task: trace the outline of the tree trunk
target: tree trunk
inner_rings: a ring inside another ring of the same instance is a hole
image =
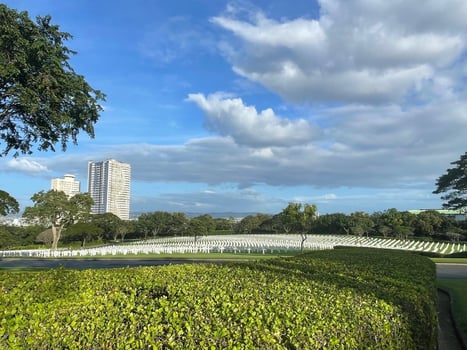
[[[304,243],[307,239],[307,235],[306,233],[302,233],[301,236],[301,253],[303,252],[304,248]]]
[[[58,242],[60,238],[63,225],[58,226],[52,225],[52,229],[51,227],[53,239],[52,244],[52,250],[56,250],[58,246]]]

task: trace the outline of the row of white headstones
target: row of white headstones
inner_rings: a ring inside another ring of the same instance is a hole
[[[300,250],[304,236],[296,235],[232,235],[204,236],[195,241],[193,237],[178,237],[158,238],[128,243],[121,243],[89,248],[50,250],[46,249],[10,250],[0,251],[0,257],[72,257],[130,255],[143,254],[210,253],[276,253]],[[423,241],[366,237],[328,235],[308,235],[302,244],[305,250],[319,250],[332,249],[337,246],[354,246],[388,249],[395,249],[446,254],[466,251],[466,243],[429,242]]]

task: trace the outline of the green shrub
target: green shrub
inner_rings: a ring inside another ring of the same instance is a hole
[[[343,249],[336,251],[316,252],[294,258],[271,259],[247,263],[181,265],[100,270],[67,270],[63,268],[40,272],[20,273],[0,272],[0,348],[17,349],[402,349],[436,349],[436,318],[434,292],[434,264],[427,259],[413,254],[366,249]]]

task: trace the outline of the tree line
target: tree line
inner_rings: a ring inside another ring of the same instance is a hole
[[[49,191],[54,197],[54,208],[61,207],[60,216],[56,211],[35,207],[26,208],[24,216],[33,224],[23,227],[0,225],[0,248],[4,249],[35,244],[39,243],[55,249],[59,243],[64,244],[76,243],[85,246],[89,241],[101,244],[175,236],[192,236],[195,243],[202,236],[216,234],[301,234],[302,246],[310,234],[352,235],[359,237],[379,237],[403,239],[415,239],[460,242],[467,239],[467,221],[457,221],[434,210],[429,210],[416,214],[406,211],[399,211],[394,208],[370,214],[359,211],[348,214],[338,213],[319,215],[315,205],[296,203],[290,203],[279,213],[274,215],[261,213],[247,216],[240,220],[233,218],[215,218],[208,214],[190,217],[181,212],[172,213],[161,211],[144,213],[135,220],[125,221],[111,213],[89,215],[89,211],[76,211],[76,202],[85,207],[90,203],[84,199],[87,195],[71,200],[66,197],[63,192]],[[51,219],[58,217],[63,221],[54,222],[60,236],[52,231]],[[44,197],[48,192],[41,192],[34,197],[45,203]],[[67,201],[71,205],[65,210]]]

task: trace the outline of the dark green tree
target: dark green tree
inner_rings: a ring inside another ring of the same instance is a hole
[[[171,216],[167,226],[167,232],[168,234],[179,235],[184,235],[186,231],[188,223],[188,219],[185,213],[181,212],[174,212],[176,213],[171,213]]]
[[[270,216],[266,214],[259,213],[255,215],[249,215],[240,220],[240,222],[239,222],[235,225],[234,230],[235,233],[244,234],[250,234],[255,231],[259,229],[262,223],[270,218]]]
[[[284,230],[287,233],[291,232],[301,234],[301,252],[304,248],[304,244],[308,237],[308,235],[311,231],[313,227],[314,222],[317,217],[317,206],[313,204],[314,205],[306,204],[302,205],[301,203],[289,203],[287,207],[279,214],[280,221],[282,222]]]
[[[62,191],[51,190],[47,192],[41,191],[33,195],[31,199],[35,204],[31,207],[26,207],[23,216],[30,222],[43,224],[51,227],[53,236],[52,249],[56,249],[61,236],[62,230],[69,225],[79,222],[85,222],[88,220],[91,207],[93,201],[89,194],[80,193],[70,198]]]
[[[19,203],[8,193],[2,190],[0,190],[0,216],[5,216],[9,214],[15,214],[19,212]]]
[[[102,239],[111,240],[116,240],[116,236],[118,236],[118,227],[121,221],[121,219],[116,215],[112,213],[108,212],[109,213],[97,214],[91,216],[90,221],[97,226],[102,229]]]
[[[370,215],[364,212],[358,211],[350,214],[348,222],[350,232],[354,235],[358,237],[362,237],[364,235],[368,235],[373,228],[374,224],[372,219]]]
[[[92,223],[88,222],[79,222],[74,224],[67,228],[64,232],[64,239],[67,239],[69,241],[81,241],[81,246],[85,247],[86,242],[97,239],[102,236],[102,229],[96,225]]]
[[[59,26],[52,24],[50,16],[37,17],[35,21],[31,20],[27,12],[19,12],[0,3],[0,138],[1,142],[0,157],[13,151],[15,156],[32,153],[32,149],[55,151],[55,144],[59,144],[64,151],[69,141],[77,144],[77,137],[80,131],[86,132],[90,137],[94,137],[94,126],[102,109],[98,101],[105,101],[105,96],[101,91],[93,89],[82,76],[76,73],[69,62],[70,56],[76,53],[63,44],[72,36],[68,33],[59,31]]]
[[[445,193],[441,198],[446,201],[442,206],[446,208],[465,211],[467,207],[467,152],[460,156],[460,159],[451,163],[454,167],[447,169],[446,173],[438,178],[436,182],[436,190],[432,193],[437,194]]]
[[[189,235],[194,237],[194,242],[196,243],[200,237],[206,235],[209,231],[209,222],[202,217],[203,216],[199,216],[197,217],[191,218],[188,223],[187,230],[187,232]]]
[[[171,214],[167,212],[159,211],[154,212],[146,213],[141,214],[138,218],[137,223],[137,229],[143,234],[145,239],[147,239],[147,237],[150,233],[155,239],[155,237],[165,233],[169,230],[169,224],[171,221]]]

